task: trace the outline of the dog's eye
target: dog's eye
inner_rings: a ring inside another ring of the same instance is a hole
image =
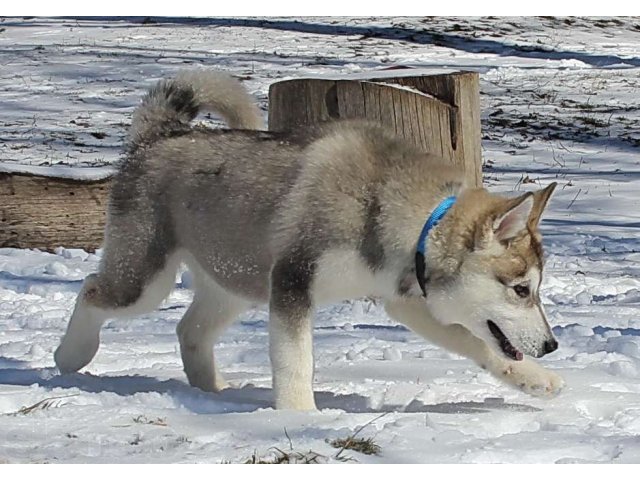
[[[519,297],[523,298],[527,298],[530,294],[530,290],[527,284],[518,284],[520,285],[515,285],[513,288],[515,292]]]

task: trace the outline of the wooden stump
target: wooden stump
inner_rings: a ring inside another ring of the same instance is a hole
[[[109,191],[109,178],[98,180],[79,180],[49,177],[23,173],[0,173],[0,247],[35,248],[51,251],[60,246],[68,248],[81,248],[92,252],[102,244]]]
[[[481,151],[479,77],[477,73],[461,72],[452,74],[379,76],[373,75],[365,79],[295,79],[272,84],[269,91],[269,129],[273,131],[283,131],[330,120],[347,119],[367,119],[389,128],[424,151],[441,156],[462,168],[470,185],[481,186]]]

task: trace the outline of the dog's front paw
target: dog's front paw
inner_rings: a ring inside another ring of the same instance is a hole
[[[531,395],[541,397],[551,397],[556,395],[561,391],[564,386],[564,380],[557,374],[542,367],[533,361],[526,358],[521,361],[513,362],[509,362],[503,368],[501,372],[501,377],[514,386]]]

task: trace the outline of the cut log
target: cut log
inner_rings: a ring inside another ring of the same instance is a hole
[[[462,168],[469,185],[480,186],[482,182],[479,86],[478,73],[460,72],[452,74],[380,76],[373,75],[364,79],[318,79],[312,78],[288,80],[272,84],[269,91],[269,129],[273,131],[284,131],[331,120],[350,119],[366,119],[387,127],[424,151],[438,155],[451,161]]]
[[[102,244],[109,191],[109,178],[97,180],[77,180],[42,176],[25,173],[0,173],[0,247],[35,248],[51,251],[60,246],[68,248],[81,248],[92,252]]]

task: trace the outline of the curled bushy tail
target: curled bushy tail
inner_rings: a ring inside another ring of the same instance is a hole
[[[260,114],[251,97],[237,80],[225,73],[200,71],[184,71],[173,80],[162,80],[152,87],[144,98],[141,105],[135,110],[129,136],[130,149],[135,150],[141,146],[150,144],[160,138],[188,130],[189,124],[201,110],[215,111],[223,117],[230,128],[256,130],[263,129],[263,124]]]

